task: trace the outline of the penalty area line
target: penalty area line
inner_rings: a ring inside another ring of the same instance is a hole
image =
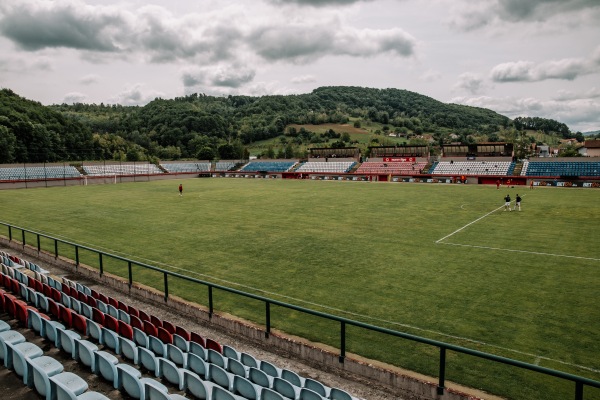
[[[451,233],[436,241],[435,243],[439,243],[448,238],[468,227],[473,224],[479,221],[493,213],[503,208],[505,206],[503,205],[493,210],[473,221],[467,224]]]
[[[513,252],[530,254],[557,257],[579,259],[583,260],[596,261],[600,261],[600,258],[587,257],[570,255],[556,254],[552,253],[538,252],[525,250],[511,249],[491,247],[487,246],[472,245],[466,244],[452,243],[446,242],[442,243],[436,242],[436,243],[446,245],[475,248],[498,251]]]

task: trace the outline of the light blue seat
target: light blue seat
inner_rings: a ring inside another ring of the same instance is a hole
[[[182,369],[178,368],[175,363],[167,359],[162,357],[157,358],[158,363],[157,376],[158,378],[162,378],[174,385],[178,387],[179,391],[183,389],[183,374]]]
[[[42,323],[44,327],[43,329],[44,333],[43,337],[53,343],[53,346],[58,347],[58,328],[65,329],[64,325],[57,321],[42,319]]]
[[[315,392],[324,397],[328,397],[329,395],[330,388],[327,387],[320,382],[306,377],[303,387],[311,390]]]
[[[135,368],[127,364],[117,364],[117,388],[119,391],[127,393],[127,395],[135,399],[146,399],[145,394],[145,387],[148,385],[152,385],[158,390],[168,393],[168,388],[156,380],[149,378],[141,378],[141,372]]]
[[[134,327],[132,328],[133,332],[133,339],[135,343],[139,346],[146,348],[148,348],[148,335],[144,332],[138,328]]]
[[[240,356],[240,360],[245,366],[254,368],[258,369],[260,364],[260,362],[255,358],[251,355],[246,353],[241,353]]]
[[[35,308],[39,308],[38,293],[33,288],[29,287],[26,288],[26,289],[28,293],[27,299]]]
[[[118,319],[119,313],[117,308],[110,304],[107,304],[107,306],[108,314],[112,316],[117,319]]]
[[[19,289],[19,291],[21,298],[27,302],[30,302],[29,297],[29,293],[26,286],[21,282],[18,283]]]
[[[325,400],[325,398],[319,394],[311,390],[306,388],[302,388],[298,397],[296,398],[299,400]]]
[[[266,361],[261,360],[260,364],[259,369],[263,371],[269,375],[273,377],[280,377],[281,375],[281,369],[270,363]]]
[[[228,358],[230,359],[234,359],[239,361],[240,357],[240,353],[233,348],[229,346],[225,345],[222,346],[223,350],[223,355]]]
[[[282,369],[281,376],[281,378],[286,380],[290,382],[292,384],[298,387],[303,387],[304,385],[304,378],[300,377],[296,372],[286,369]]]
[[[81,302],[80,303],[80,314],[81,314],[87,318],[90,319],[92,318],[92,307],[85,303]]]
[[[5,364],[8,350],[7,348],[7,344],[16,344],[21,343],[26,341],[25,337],[21,333],[11,330],[7,330],[9,331],[0,332],[0,358]]]
[[[2,320],[0,320],[0,332],[4,332],[10,330],[11,330],[11,326],[6,322]]]
[[[248,377],[252,382],[258,385],[267,388],[272,388],[273,377],[269,376],[265,372],[260,370],[256,368],[250,367]]]
[[[128,324],[130,324],[130,315],[126,312],[123,310],[118,309],[118,319]]]
[[[27,359],[26,361],[29,369],[28,374],[28,380],[27,385],[31,388],[35,387],[36,390],[40,395],[45,396],[46,400],[51,400],[51,392],[49,378],[62,372],[64,368],[62,364],[54,358],[47,356],[41,356],[34,359]]]
[[[74,358],[75,348],[75,340],[80,340],[81,336],[76,332],[72,330],[64,329],[59,327],[57,330],[57,347],[62,350],[71,355],[72,358]]]
[[[190,353],[188,356],[188,363],[187,368],[200,376],[206,380],[210,379],[209,378],[209,372],[208,363],[202,359],[202,358],[195,354]]]
[[[211,400],[244,400],[242,397],[235,395],[229,391],[219,386],[214,386],[212,391]]]
[[[46,312],[48,312],[49,307],[48,298],[43,294],[38,292],[37,294],[38,308]]]
[[[102,332],[103,344],[112,350],[117,354],[120,354],[119,335],[115,332],[102,326],[101,330]]]
[[[232,373],[236,375],[243,376],[241,377],[247,378],[248,376],[249,367],[244,366],[241,362],[234,359],[229,359],[228,362],[228,366],[227,370]]]
[[[120,355],[125,358],[131,360],[134,364],[138,365],[138,352],[137,345],[132,341],[120,335],[118,338],[119,341]]]
[[[43,350],[38,346],[29,342],[23,342],[14,344],[7,343],[7,353],[5,359],[5,366],[9,369],[13,369],[17,375],[23,378],[24,385],[28,380],[28,368],[26,362],[27,359],[34,359],[43,355]]]
[[[331,388],[329,398],[332,400],[354,400],[354,399],[351,395],[344,391],[340,389],[336,388]]]
[[[96,308],[97,308],[104,313],[108,313],[108,311],[107,304],[100,300],[97,300],[96,303]]]
[[[299,395],[301,389],[293,385],[288,381],[277,377],[273,379],[272,389],[283,396],[292,399],[296,399]]]
[[[166,344],[166,358],[172,361],[179,366],[184,367],[182,368],[187,368],[188,360],[188,353],[183,352],[179,347],[170,344]]]
[[[88,389],[88,385],[85,380],[74,373],[70,372],[62,372],[49,378],[51,398],[53,400],[67,400],[82,394]],[[60,389],[60,398],[58,392]]]
[[[104,343],[103,333],[102,330],[102,326],[91,319],[89,317],[86,321],[87,331],[87,336],[97,341],[99,344],[103,345]]]
[[[164,342],[158,338],[150,335],[149,337],[148,335],[148,348],[152,350],[157,356],[165,356],[166,354],[166,346]]]
[[[189,352],[190,348],[190,342],[186,340],[181,336],[177,334],[172,334],[173,340],[173,345],[177,347],[184,352]]]
[[[95,358],[94,353],[99,350],[98,346],[87,340],[81,340],[75,340],[75,344],[74,349],[75,349],[73,358],[77,361],[84,365],[88,367],[93,371],[95,371]]]
[[[190,354],[194,354],[206,361],[208,359],[207,350],[199,344],[195,342],[191,341],[189,343],[189,352]]]
[[[116,367],[119,362],[117,358],[111,354],[104,351],[96,351],[94,354],[94,364],[95,370],[91,371],[97,375],[102,377],[109,382],[113,384],[114,388],[117,388],[117,371]]]
[[[155,354],[150,350],[143,347],[138,346],[138,365],[155,374],[156,375],[158,368],[158,363]]]
[[[207,352],[208,358],[208,362],[217,365],[222,368],[225,369],[227,368],[227,363],[228,359],[221,354],[211,349],[208,349]]]
[[[215,364],[209,364],[209,380],[225,388],[229,391],[233,389],[233,374],[228,373],[225,369]]]
[[[70,308],[71,308],[71,297],[65,293],[63,292],[61,292],[61,302],[65,307]]]
[[[247,379],[241,376],[238,375],[234,376],[232,392],[235,394],[238,394],[246,399],[251,400],[259,400],[262,389],[258,386],[255,385]]]
[[[82,304],[86,304],[84,303],[82,303],[78,300],[74,298],[71,298],[71,306],[70,308],[78,314],[82,314],[81,307]]]
[[[261,393],[261,395],[260,399],[263,400],[288,400],[290,399],[285,399],[282,395],[276,392],[271,389],[266,388],[262,388]]]
[[[144,385],[145,400],[180,400],[178,399],[189,400],[182,396],[165,392],[151,383],[146,381]]]
[[[187,370],[183,370],[183,390],[188,393],[199,399],[211,399],[213,388],[216,384],[204,380],[197,374],[191,371]]]
[[[109,398],[100,393],[92,391],[87,391],[79,395],[77,395],[66,385],[61,381],[57,381],[50,377],[50,382],[51,392],[56,396],[56,400],[110,400]]]

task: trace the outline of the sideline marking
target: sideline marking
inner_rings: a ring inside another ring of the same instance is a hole
[[[526,352],[497,345],[461,336],[453,335],[430,329],[422,328],[412,325],[383,319],[332,307],[309,301],[273,292],[267,291],[250,286],[200,273],[142,257],[138,257],[139,260],[144,260],[152,263],[156,265],[161,265],[175,270],[184,271],[190,274],[206,277],[215,280],[263,293],[319,307],[323,309],[334,311],[349,315],[402,327],[433,334],[444,337],[460,340],[525,356],[534,358],[534,360],[543,360],[569,366],[596,373],[600,373],[600,369],[596,369],[589,367]],[[127,256],[133,259],[135,256],[122,252],[100,246],[96,246],[92,243],[87,243],[84,242],[80,244],[92,246],[109,251],[113,254]],[[37,232],[50,234],[57,237],[62,237],[71,241],[71,239],[65,236],[54,234],[50,232],[37,231]],[[483,216],[484,217],[497,210],[497,209]],[[442,244],[457,245],[450,243],[440,243]],[[477,222],[477,220],[471,223]]]
[[[486,246],[472,245],[467,244],[451,243],[447,242],[441,243],[435,242],[443,245],[449,245],[465,247],[477,248],[489,250],[503,251],[512,252],[524,253],[528,254],[548,256],[570,258],[579,259],[593,261],[600,261],[600,259],[598,258],[579,256],[567,255],[550,253],[530,251],[526,250],[511,249],[491,247]]]

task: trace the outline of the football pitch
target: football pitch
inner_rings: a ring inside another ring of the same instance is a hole
[[[0,220],[5,222],[214,283],[334,315],[600,380],[600,191],[594,189],[501,187],[478,185],[451,185],[245,179],[223,178],[149,182],[0,191]],[[574,397],[573,383],[451,352],[447,358],[446,379],[515,399],[561,399]],[[439,349],[350,327],[347,341],[348,351],[437,377]],[[339,346],[339,324],[275,307],[272,323],[275,328],[333,346]],[[264,324],[264,306],[221,291],[215,295],[215,309]],[[168,292],[206,305],[206,292],[185,281],[170,281]],[[162,290],[162,274],[135,268],[133,279]],[[506,193],[514,199],[518,192],[523,198],[521,211],[502,211]],[[126,264],[107,261],[103,270],[127,277]],[[586,387],[583,398],[600,398],[600,390]],[[97,256],[82,254],[82,262],[97,266]],[[178,196],[178,183],[183,183],[183,197]],[[7,236],[6,228],[0,227],[0,234]],[[53,251],[50,240],[44,246]]]

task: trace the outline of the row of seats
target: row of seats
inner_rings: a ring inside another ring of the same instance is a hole
[[[354,166],[357,162],[349,161],[342,161],[324,162],[310,161],[302,164],[296,170],[296,172],[321,172],[344,173],[349,172]]]
[[[311,399],[320,400],[324,398],[351,400],[351,396],[339,389],[329,388],[317,381],[301,377],[291,371],[278,368],[268,362],[257,360],[249,354],[241,353],[230,347],[222,345],[159,319],[72,281],[63,280],[62,284],[55,280],[48,281],[55,287],[43,283],[11,268],[13,275],[28,283],[20,282],[21,291],[30,301],[71,326],[75,323],[72,316],[78,315],[79,326],[83,325],[88,335],[118,354],[184,388],[183,378],[191,379],[187,370],[197,374],[205,380],[224,387],[230,391],[246,393],[245,398],[281,398],[276,395],[296,399]],[[40,295],[31,295],[31,288]],[[199,382],[194,386],[199,390]],[[72,343],[71,348],[78,346]],[[201,390],[217,390],[205,388]],[[80,322],[85,317],[85,323]]]
[[[504,176],[509,175],[514,168],[515,163],[508,161],[439,161],[430,171],[431,174],[436,175],[489,175]]]
[[[415,173],[420,173],[427,163],[423,162],[414,162],[416,163],[408,162],[363,162],[356,171],[357,174],[392,174]]]
[[[295,161],[251,161],[242,167],[239,171],[250,172],[266,171],[271,172],[286,172],[290,170],[296,163]]]
[[[234,162],[220,161],[215,163],[215,171],[227,171],[231,170],[235,167],[235,163]]]
[[[210,162],[196,163],[189,162],[187,163],[161,163],[161,165],[167,172],[171,173],[184,172],[182,173],[188,172],[192,172],[196,173],[203,172],[207,172],[211,171],[212,166]]]
[[[137,164],[118,164],[96,165],[84,165],[82,168],[87,175],[97,176],[116,175],[129,175],[152,174],[161,174],[162,172],[155,164],[147,163],[141,163]]]
[[[47,166],[43,167],[20,167],[0,168],[0,180],[36,180],[53,179],[76,178],[81,176],[80,172],[73,166]]]
[[[555,162],[551,161],[529,161],[527,160],[523,162],[523,166],[521,172],[521,176],[584,176],[589,177],[596,176],[600,176],[600,162],[571,161],[565,162],[559,161]]]

